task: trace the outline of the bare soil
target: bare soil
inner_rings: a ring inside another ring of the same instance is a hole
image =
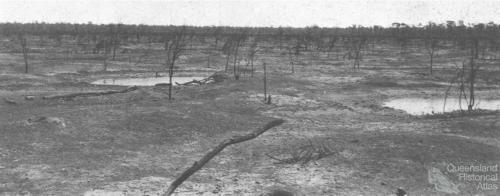
[[[174,101],[168,101],[167,89],[159,87],[143,87],[129,93],[95,97],[84,97],[71,100],[42,100],[41,96],[76,92],[124,89],[119,86],[98,86],[89,84],[96,79],[152,76],[161,66],[153,62],[129,63],[129,55],[141,56],[141,54],[120,54],[116,61],[109,61],[109,71],[102,71],[100,61],[84,59],[82,54],[71,54],[74,60],[68,61],[48,53],[32,54],[32,69],[29,74],[22,74],[22,53],[0,52],[0,179],[0,195],[159,195],[175,177],[219,142],[233,135],[246,133],[275,118],[286,119],[285,124],[270,130],[256,139],[226,149],[178,188],[179,195],[263,195],[274,192],[291,193],[298,195],[395,195],[396,188],[401,188],[411,195],[447,195],[429,180],[428,171],[434,167],[445,173],[447,164],[459,161],[474,161],[485,164],[500,164],[500,112],[493,112],[435,117],[411,116],[402,111],[383,107],[383,102],[393,98],[416,97],[443,97],[449,80],[455,73],[449,58],[437,57],[435,75],[427,75],[425,54],[418,58],[400,58],[397,50],[388,46],[386,50],[367,54],[360,70],[352,70],[349,62],[326,57],[303,53],[301,59],[304,65],[297,65],[293,74],[286,56],[280,57],[277,50],[272,54],[263,54],[258,57],[268,63],[269,93],[272,97],[272,105],[263,103],[262,64],[258,63],[255,78],[245,74],[238,80],[231,79],[223,82],[198,86],[174,87]],[[211,58],[215,63],[209,69],[203,61],[203,53],[192,52],[186,55],[178,66],[182,71],[176,74],[187,76],[208,75],[223,68],[224,56]],[[480,73],[477,96],[481,99],[499,98],[500,94],[500,66],[487,66]],[[452,174],[444,173],[458,188],[458,195],[498,195],[497,190],[489,191],[477,190],[476,184],[459,180]],[[25,100],[26,95],[36,96],[34,100]],[[33,121],[41,116],[51,120]],[[300,157],[303,152],[311,152],[310,156]],[[57,59],[51,61],[43,60],[50,57]],[[9,104],[6,99],[16,101]]]

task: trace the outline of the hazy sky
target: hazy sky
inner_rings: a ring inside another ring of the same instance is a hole
[[[337,26],[348,26],[355,24],[366,26],[377,25],[388,26],[393,22],[404,22],[410,24],[428,23],[428,21],[443,22],[447,20],[463,20],[467,23],[490,22],[500,23],[500,0],[481,1],[477,0],[380,0],[237,0],[99,0],[0,0],[0,22],[45,22],[98,23],[109,23],[175,25],[220,25],[243,26],[292,26],[297,27],[315,25],[328,27]]]

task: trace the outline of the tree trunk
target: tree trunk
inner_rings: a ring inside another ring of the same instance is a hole
[[[28,55],[27,41],[25,37],[23,35],[19,35],[19,38],[20,44],[22,48],[23,57],[25,65],[25,73],[27,73],[29,72]]]
[[[107,44],[108,43],[104,42],[104,48],[103,63],[103,71],[107,71],[107,57],[108,59],[107,54]]]
[[[228,70],[230,56],[230,52],[228,52],[228,55],[227,53],[226,57],[225,72],[229,71]]]
[[[116,39],[114,40],[113,41],[113,50],[112,59],[114,62],[115,59],[117,46],[118,44]]]
[[[252,57],[251,62],[251,77],[255,76],[254,75],[254,62],[252,61],[254,61]]]
[[[471,58],[470,66],[470,70],[469,83],[470,81],[469,90],[469,96],[468,111],[471,112],[475,103],[474,85],[475,81],[476,69],[474,65],[474,58]]]
[[[238,55],[238,51],[240,43],[240,41],[238,41],[238,42],[235,49],[233,50],[235,50],[234,54],[233,67],[233,74],[237,81],[237,79],[236,65],[238,58],[237,60]]]
[[[264,78],[263,76],[264,88],[264,101],[268,100],[267,99],[267,75],[266,64],[267,63],[263,62]]]
[[[434,74],[433,73],[433,59],[434,55],[432,54],[435,52],[431,52],[430,55],[430,75]]]
[[[29,69],[28,71],[29,68],[28,61],[28,52],[26,46],[24,46],[23,51],[23,55],[25,66],[25,73],[28,73]]]
[[[172,95],[173,81],[173,77],[174,71],[173,71],[175,59],[172,59],[172,61],[169,68],[169,88],[168,92],[169,90],[168,96],[169,100],[172,100]]]

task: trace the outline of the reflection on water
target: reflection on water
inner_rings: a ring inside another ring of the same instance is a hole
[[[134,78],[112,79],[103,79],[92,82],[92,84],[101,85],[110,85],[129,86],[154,86],[155,84],[164,83],[169,83],[169,78],[167,77],[151,77],[149,78]],[[172,80],[174,85],[176,85],[176,83],[184,83],[189,82],[195,80],[201,80],[205,78],[203,77],[173,77]]]
[[[444,99],[434,99],[412,98],[403,98],[389,101],[384,103],[384,106],[389,107],[396,109],[403,110],[408,113],[414,115],[421,115],[428,114],[443,113],[443,110],[447,112],[455,111],[460,109],[467,110],[467,104],[463,99],[460,105],[459,99],[455,98],[448,98],[446,101],[446,107],[443,108],[444,103]],[[500,100],[476,100],[476,104],[474,109],[495,110],[500,110]]]

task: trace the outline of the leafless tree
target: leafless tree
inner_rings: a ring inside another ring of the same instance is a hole
[[[296,72],[294,70],[294,58],[293,60],[294,53],[296,54],[294,51],[293,47],[288,47],[288,52],[289,60],[291,65],[292,73]]]
[[[173,77],[174,73],[174,66],[176,61],[185,49],[187,43],[186,42],[187,37],[186,34],[186,27],[184,26],[182,27],[171,35],[170,34],[169,38],[164,40],[165,42],[165,49],[167,54],[166,65],[168,67],[169,79],[169,91],[168,89],[169,95],[169,100],[173,99],[172,98]]]
[[[246,32],[242,32],[238,34],[234,34],[228,37],[222,48],[222,52],[226,55],[226,60],[225,71],[226,73],[229,69],[229,62],[232,55],[233,58],[233,74],[236,80],[239,76],[236,69],[236,65],[238,61],[238,53],[239,49],[246,38]]]
[[[239,63],[238,56],[238,52],[240,47],[245,40],[246,38],[246,34],[247,33],[243,32],[241,34],[235,35],[233,51],[234,58],[233,63],[233,74],[236,80],[240,79],[239,78],[239,73],[237,72],[236,65],[238,61]]]
[[[299,56],[301,52],[302,49],[305,49],[305,46],[303,45],[301,40],[297,39],[294,45],[288,47],[288,52],[289,58],[291,65],[292,73],[295,73],[295,62],[299,60]],[[295,60],[294,58],[295,56]]]
[[[104,44],[104,52],[102,57],[103,61],[103,71],[107,71],[108,64],[107,59],[108,59],[108,55],[109,49],[108,51],[109,46],[108,41],[104,40],[102,43]]]
[[[213,30],[213,34],[212,36],[214,37],[215,41],[214,45],[215,44],[214,48],[215,47],[216,48],[218,47],[218,43],[221,37],[222,32],[222,28],[220,27],[216,27],[214,31]]]
[[[263,76],[264,92],[264,102],[267,102],[267,72],[266,65],[265,61],[262,62],[263,66],[264,76]]]
[[[433,66],[434,58],[436,50],[438,50],[439,42],[439,40],[435,38],[430,38],[425,40],[425,46],[430,59],[430,64],[429,69],[431,76],[433,73]]]
[[[254,39],[254,40],[251,44],[248,49],[247,58],[248,56],[248,64],[246,64],[251,66],[251,77],[255,76],[254,75],[254,63],[255,57],[258,51],[259,51],[258,46],[258,41]]]
[[[112,53],[112,59],[114,62],[116,55],[116,51],[119,46],[120,42],[119,35],[120,37],[121,24],[116,25],[116,26],[111,24],[110,28],[111,38],[111,42],[113,46]]]
[[[476,65],[476,64],[473,57],[470,58],[469,67],[469,76],[468,80],[469,84],[469,96],[468,107],[468,111],[472,111],[475,104],[475,84],[476,80],[477,72],[479,69],[479,65]]]
[[[228,71],[229,65],[229,61],[231,56],[231,52],[233,47],[234,42],[232,37],[228,37],[225,42],[221,49],[223,54],[227,55],[226,56],[225,71],[226,72]]]
[[[28,51],[29,49],[27,45],[27,40],[24,34],[19,34],[18,37],[19,42],[22,50],[24,62],[25,64],[25,73],[28,73],[29,69],[28,60]]]
[[[475,42],[478,40],[471,40],[471,49],[470,56],[468,60],[464,60],[461,67],[457,66],[458,71],[456,76],[452,79],[448,88],[445,93],[445,99],[443,107],[443,111],[445,111],[446,101],[448,95],[454,84],[458,84],[457,86],[459,102],[460,109],[461,109],[463,99],[467,105],[467,109],[469,112],[473,111],[475,104],[476,104],[475,87],[477,73],[480,67],[475,61],[476,53],[476,49]]]
[[[333,50],[335,46],[338,39],[337,37],[332,37],[328,40],[327,51],[327,56],[329,59],[331,51]]]
[[[348,51],[344,56],[344,60],[346,55],[347,57],[348,55],[348,59],[353,61],[353,69],[360,69],[360,62],[362,59],[362,51],[365,46],[367,39],[365,38],[350,38],[348,42]]]
[[[285,30],[281,27],[278,27],[276,34],[277,39],[279,48],[281,50],[283,47],[283,38],[285,34]]]

